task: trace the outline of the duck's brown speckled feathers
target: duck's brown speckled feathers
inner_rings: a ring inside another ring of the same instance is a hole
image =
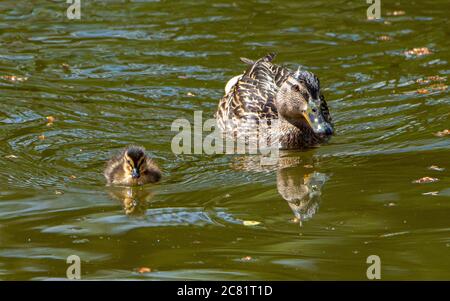
[[[233,125],[228,126],[235,127],[241,120],[254,119],[258,124],[259,118],[276,118],[277,112],[274,103],[274,99],[280,85],[290,74],[288,69],[272,64],[271,62],[276,54],[270,54],[254,62],[245,58],[240,58],[243,62],[250,65],[241,78],[234,86],[228,94],[223,97],[219,104],[219,109],[216,116],[222,129],[232,130],[234,128],[228,128],[224,121],[229,120],[233,120]]]
[[[293,72],[286,68],[272,63],[275,54],[271,53],[256,61],[241,57],[241,61],[248,65],[247,69],[220,101],[215,117],[221,130],[228,134],[233,133],[236,137],[236,133],[251,126],[258,125],[262,119],[270,125],[270,120],[279,118],[275,100],[280,87],[287,81],[289,77],[294,77],[302,81],[308,88],[312,96],[321,99],[320,107],[323,117],[327,122],[331,122],[331,118],[324,98],[320,93],[320,84],[318,78],[313,74],[307,71],[301,71]],[[286,128],[286,133],[280,132],[280,141],[284,139],[289,144],[287,148],[300,148],[314,145],[323,141],[322,135],[315,135],[313,131],[300,127],[301,133],[298,133],[296,128]],[[305,137],[297,137],[301,135]]]

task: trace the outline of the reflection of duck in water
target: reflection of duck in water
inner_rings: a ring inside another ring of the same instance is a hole
[[[277,143],[280,149],[296,149],[316,146],[326,141],[333,133],[333,128],[327,104],[320,90],[319,80],[313,73],[306,71],[293,72],[283,67],[271,63],[276,54],[269,54],[255,62],[245,58],[241,60],[249,65],[247,69],[242,75],[234,77],[226,84],[225,95],[219,103],[216,115],[219,128],[226,133],[239,137],[252,131],[259,126],[269,125],[268,131],[262,129],[259,134],[268,135],[277,140],[270,143]]]
[[[137,216],[144,216],[149,206],[150,201],[154,195],[150,191],[146,190],[141,187],[124,187],[122,188],[115,188],[110,191],[109,194],[111,198],[119,201],[123,204],[123,209],[126,215]]]
[[[126,148],[119,154],[108,161],[104,174],[108,184],[131,186],[141,185],[158,182],[161,178],[161,172],[159,168],[145,153],[145,148],[138,146],[130,146]]]
[[[321,193],[321,189],[329,177],[325,174],[317,172],[308,172],[303,168],[299,166],[295,166],[293,167],[288,167],[282,168],[277,171],[277,189],[279,193],[287,202],[295,216],[296,221],[301,222],[304,220],[310,219],[317,211],[319,207],[319,201]]]
[[[276,171],[276,181],[278,193],[287,201],[289,206],[294,214],[295,220],[301,224],[302,221],[310,219],[318,211],[321,192],[322,187],[329,178],[326,174],[310,170],[311,166],[304,164],[309,161],[304,158],[289,156],[279,158],[278,165],[270,166],[262,166],[259,164],[260,156],[249,156],[247,157],[237,157],[232,164],[234,169],[258,172],[266,172],[272,170]]]

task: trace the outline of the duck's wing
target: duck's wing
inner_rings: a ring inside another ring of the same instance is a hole
[[[250,65],[243,75],[258,80],[262,85],[270,83],[276,84],[277,90],[292,72],[288,69],[278,65],[273,64],[272,62],[276,55],[275,53],[270,53],[262,58],[254,62],[246,58],[241,58],[241,62],[242,61]]]
[[[269,54],[255,62],[241,57],[242,61],[249,65],[245,72],[236,83],[222,99],[219,104],[219,108],[216,116],[222,129],[224,129],[236,126],[238,122],[251,120],[258,123],[260,119],[271,119],[277,117],[277,111],[274,102],[277,91],[282,84],[291,73],[287,68],[272,64],[275,54]],[[225,121],[232,124],[225,125]]]

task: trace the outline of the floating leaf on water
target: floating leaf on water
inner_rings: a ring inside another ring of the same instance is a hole
[[[450,130],[446,129],[445,130],[437,132],[436,134],[435,132],[435,136],[439,137],[443,137],[449,135],[450,135]]]
[[[378,40],[383,41],[388,41],[392,40],[392,37],[391,37],[387,35],[381,35],[383,36],[379,36],[378,39]]]
[[[434,84],[428,87],[431,89],[435,91],[443,91],[447,90],[448,86],[444,84],[440,83],[436,84]]]
[[[22,77],[13,75],[9,76],[11,75],[3,75],[5,76],[0,76],[1,79],[7,80],[13,82],[23,82],[27,80],[29,78],[25,77]]]
[[[435,196],[439,194],[439,191],[434,191],[430,192],[422,193],[422,195],[428,195]]]
[[[398,16],[405,15],[405,11],[400,10],[398,11],[387,12],[386,14],[388,16]]]
[[[46,116],[47,122],[51,122],[51,123],[55,121],[56,120],[55,117],[51,116],[47,116],[47,118]]]
[[[422,48],[414,48],[410,50],[405,51],[404,54],[407,56],[419,56],[428,55],[432,53],[432,52],[429,48],[425,47],[420,47]]]
[[[244,220],[246,221],[243,221],[243,225],[246,226],[255,226],[261,224],[261,222],[248,220]]]
[[[442,168],[436,165],[433,165],[428,168],[428,169],[436,171],[444,171],[445,169],[446,168]]]
[[[151,269],[147,267],[141,267],[137,269],[138,272],[142,274],[143,273],[147,273],[151,272]]]
[[[414,182],[412,183],[431,183],[439,181],[439,179],[438,178],[428,177],[427,176],[422,178],[412,181]]]
[[[446,79],[446,77],[444,76],[435,75],[433,76],[429,76],[428,79],[432,81],[445,81]]]
[[[69,64],[65,63],[62,63],[61,66],[62,67],[64,71],[70,71],[70,67]]]
[[[46,118],[47,122],[46,126],[50,126],[53,125],[54,121],[56,120],[55,117],[51,116],[47,116]]]
[[[427,84],[431,82],[442,82],[446,80],[446,77],[441,76],[437,75],[433,75],[435,76],[430,76],[423,78],[417,79],[416,82],[420,84]]]

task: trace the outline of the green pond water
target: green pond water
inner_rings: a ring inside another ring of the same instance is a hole
[[[233,280],[262,279],[285,280],[366,279],[367,256],[378,255],[381,260],[382,280],[450,279],[450,136],[435,134],[450,128],[450,98],[447,89],[450,57],[449,1],[381,1],[382,20],[367,21],[367,1],[81,1],[81,20],[70,20],[66,18],[67,1],[0,1],[0,280],[66,279],[67,257],[74,254],[81,258],[82,279],[216,279]],[[204,120],[213,116],[227,80],[245,69],[238,57],[258,58],[272,51],[279,53],[275,62],[295,68],[300,65],[318,75],[335,124],[336,134],[328,144],[308,151],[283,151],[277,166],[261,167],[257,155],[175,155],[171,149],[171,122],[182,117],[192,121],[194,111],[202,111]],[[107,188],[102,173],[106,159],[123,147],[131,143],[144,145],[165,172],[162,183],[137,189]],[[412,183],[425,176],[440,179],[432,183]],[[138,273],[140,267],[149,267],[152,272]],[[56,118],[47,126],[46,116]]]

